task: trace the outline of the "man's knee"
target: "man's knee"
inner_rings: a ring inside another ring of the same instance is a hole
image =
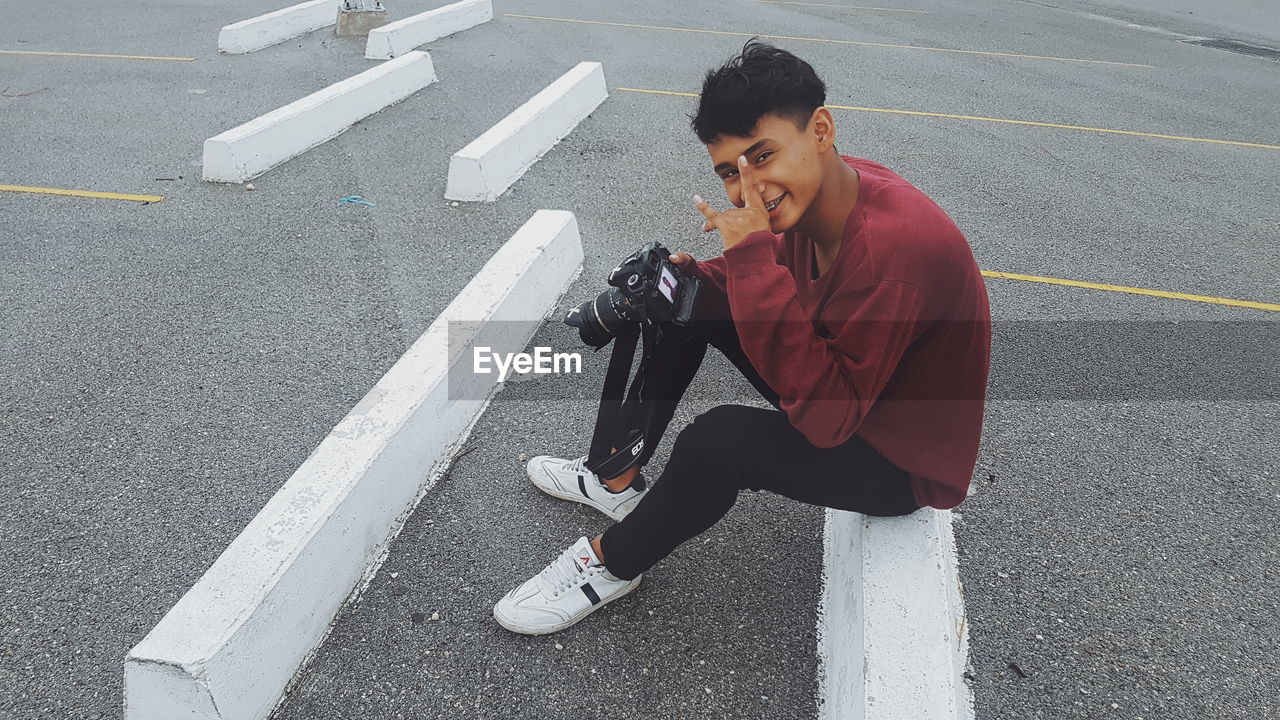
[[[741,445],[735,445],[735,434],[733,428],[739,420],[733,411],[724,409],[732,406],[719,406],[701,414],[681,430],[675,440],[667,467],[689,491],[720,504],[732,505],[744,475],[736,465],[742,454]]]

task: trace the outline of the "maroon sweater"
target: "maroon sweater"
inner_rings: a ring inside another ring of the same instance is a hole
[[[818,277],[812,241],[791,231],[780,237],[767,231],[755,232],[720,256],[692,264],[690,273],[724,292],[746,355],[763,379],[776,391],[789,420],[816,448],[834,447],[857,433],[892,463],[909,472],[917,503],[939,508],[955,507],[966,497],[979,446],[990,355],[990,315],[985,285],[966,240],[951,219],[925,194],[887,168],[869,160],[842,156],[860,175],[859,197],[845,224],[841,249],[831,266]]]

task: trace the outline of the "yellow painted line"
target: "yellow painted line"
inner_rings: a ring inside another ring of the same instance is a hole
[[[1165,291],[1089,282],[984,270],[980,272],[985,277],[1051,284],[1065,286],[1181,300],[1280,312],[1280,304],[1239,300]]]
[[[919,14],[929,14],[928,11],[907,9],[890,8],[857,6],[804,2],[797,2],[789,0],[760,0],[760,2],[771,4],[779,4],[809,6],[837,8],[853,10],[878,11]]]
[[[1094,132],[1186,141],[1280,150],[1280,145],[1235,141],[1144,132],[1021,120],[903,110],[833,105],[828,105],[827,108],[871,112],[875,112],[991,122]]]
[[[706,34],[802,41],[837,44],[918,50],[975,55],[1007,57],[1126,66],[1133,67],[1152,68],[1152,65],[1111,61],[986,51],[881,43],[862,41],[845,40],[724,31],[599,21],[516,14],[507,13],[506,17],[584,24]]]
[[[1274,150],[1280,150],[1280,145],[1184,136],[1064,124],[1022,120],[895,109],[836,105],[827,104],[827,108],[832,109],[905,115],[989,122],[1113,134],[1193,142],[1197,142]],[[689,97],[698,97],[698,93],[667,91],[619,87],[615,90],[640,93]]]
[[[0,191],[5,191],[46,194],[107,199],[123,200],[139,202],[159,202],[163,200],[164,196],[129,194],[78,190],[38,187],[0,185]]]
[[[75,57],[121,59],[164,61],[193,61],[197,58],[185,57],[142,56],[136,55],[102,54],[42,51],[28,51],[0,50],[0,55],[19,55]]]

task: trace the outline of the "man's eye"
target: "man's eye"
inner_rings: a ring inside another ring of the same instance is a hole
[[[763,161],[767,157],[774,153],[771,151],[766,151],[757,157],[756,162],[757,164]]]

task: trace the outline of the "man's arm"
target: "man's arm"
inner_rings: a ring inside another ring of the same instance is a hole
[[[679,263],[683,272],[700,280],[706,284],[714,287],[722,292],[727,292],[727,281],[726,277],[727,269],[723,255],[701,261],[697,261],[686,253],[677,253],[676,257],[683,255],[689,259]]]
[[[702,231],[719,230],[726,250],[741,242],[748,236],[757,231],[769,232],[770,222],[759,188],[754,181],[752,171],[745,156],[740,155],[737,159],[741,180],[742,198],[745,205],[717,213],[699,194],[692,197],[694,204],[706,219]],[[688,260],[697,276],[709,282],[722,291],[727,291],[727,263],[723,255],[703,262],[700,270],[697,263],[686,253],[678,253],[681,261]],[[775,235],[768,233],[773,240],[773,251],[780,254],[780,248]],[[778,263],[782,262],[779,254]]]
[[[867,290],[849,290],[827,302],[828,315],[842,322],[831,339],[819,337],[796,296],[795,279],[788,268],[777,261],[778,243],[747,158],[738,157],[743,206],[717,213],[698,195],[693,201],[707,220],[703,230],[718,229],[724,242],[724,276],[731,313],[745,354],[764,380],[779,394],[780,404],[794,426],[816,447],[835,447],[854,434],[892,376],[914,335],[921,302],[915,285],[898,281],[883,281]]]
[[[915,339],[921,299],[914,284],[887,280],[869,288],[831,299],[826,315],[842,319],[831,339],[819,336],[796,296],[794,280],[788,268],[775,262],[773,247],[776,237],[769,232],[757,232],[725,251],[727,292],[731,309],[744,352],[764,380],[780,395],[780,405],[792,423],[815,447],[834,447],[849,439],[855,433],[892,376],[905,351]]]

